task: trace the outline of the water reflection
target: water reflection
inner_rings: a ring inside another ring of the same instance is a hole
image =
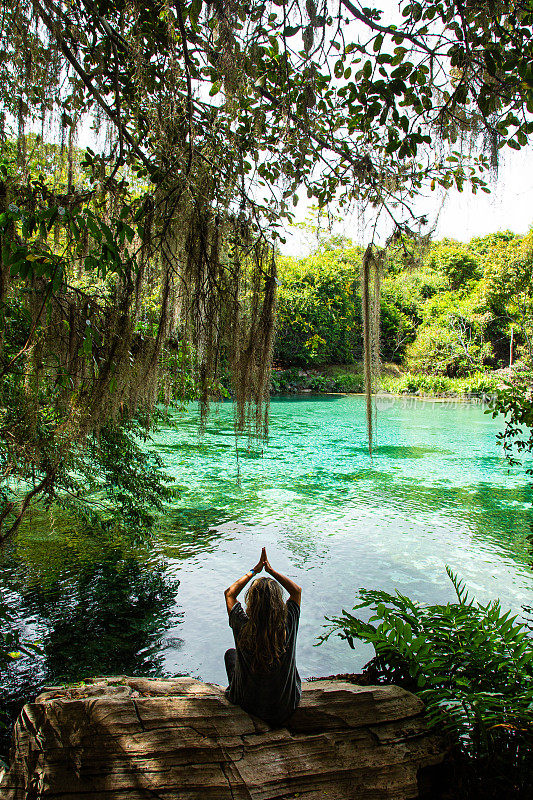
[[[270,440],[263,453],[241,441],[236,465],[232,407],[224,403],[212,417],[202,440],[198,436],[198,415],[192,408],[159,432],[155,445],[180,490],[154,540],[143,548],[88,536],[60,519],[31,523],[3,556],[0,588],[13,598],[22,622],[44,641],[45,657],[37,664],[19,663],[10,681],[14,691],[30,693],[39,681],[74,680],[95,673],[189,674],[209,681],[224,682],[223,652],[231,643],[222,590],[254,562],[264,544],[275,566],[295,578],[305,589],[298,649],[299,666],[302,676],[358,671],[371,653],[332,639],[324,647],[313,647],[325,618],[352,606],[358,586],[403,591],[423,602],[445,602],[454,596],[443,565],[450,564],[482,602],[500,595],[503,604],[519,612],[522,604],[533,605],[531,550],[533,539],[533,490],[523,471],[509,471],[494,440],[499,423],[484,415],[482,407],[462,403],[442,404],[413,401],[380,401],[374,458],[370,461],[365,442],[366,421],[363,397],[292,398],[271,403]],[[178,579],[180,607],[175,602]]]
[[[156,674],[160,671],[162,658],[160,651],[162,638],[170,620],[171,612],[177,590],[177,582],[168,580],[161,569],[153,571],[142,565],[133,557],[124,557],[119,553],[107,553],[104,561],[90,565],[84,564],[76,575],[69,574],[60,582],[45,590],[35,587],[21,595],[20,611],[24,616],[36,619],[41,630],[45,659],[43,666],[43,680],[80,680],[90,675],[137,674]]]
[[[166,632],[172,626],[175,630],[183,613],[175,606],[179,581],[167,573],[165,565],[152,557],[145,560],[101,540],[98,560],[88,561],[85,554],[66,552],[63,564],[55,579],[37,580],[34,570],[26,570],[27,564],[20,560],[15,547],[7,560],[3,577],[5,596],[27,638],[41,642],[43,654],[35,658],[23,658],[13,663],[1,677],[0,704],[11,716],[17,713],[23,702],[35,695],[39,686],[61,682],[75,682],[91,676],[124,674],[137,675],[162,675]],[[178,652],[181,644],[174,635],[171,646]],[[96,546],[94,541],[87,541],[87,548]],[[40,567],[46,571],[46,561]]]

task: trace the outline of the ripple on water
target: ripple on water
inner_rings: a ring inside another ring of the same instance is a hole
[[[266,546],[273,564],[299,581],[305,590],[297,658],[303,676],[358,670],[370,654],[368,648],[349,649],[338,637],[314,648],[326,616],[352,607],[358,586],[398,590],[426,603],[453,600],[453,592],[444,570],[447,563],[482,601],[500,596],[504,605],[519,611],[521,604],[533,604],[531,545],[533,534],[533,495],[522,471],[508,470],[494,441],[499,422],[485,417],[481,405],[395,401],[387,397],[380,405],[373,460],[367,455],[364,400],[360,396],[272,400],[269,445],[261,448],[241,443],[236,463],[232,407],[223,403],[209,421],[203,437],[198,437],[198,414],[191,408],[159,432],[154,443],[176,483],[176,495],[155,537],[144,548],[110,537],[99,540],[62,517],[35,516],[3,554],[0,590],[10,601],[22,623],[42,638],[46,657],[17,668],[19,685],[36,686],[40,680],[73,679],[106,669],[141,674],[188,674],[224,683],[222,653],[232,643],[223,603],[223,588],[256,562],[260,547]]]

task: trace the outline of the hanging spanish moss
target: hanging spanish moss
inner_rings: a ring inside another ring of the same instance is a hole
[[[152,25],[143,6],[132,0],[124,2],[116,33],[98,16],[99,33],[104,33],[89,81],[77,60],[80,43],[65,26],[62,7],[46,1],[21,3],[7,14],[4,35],[18,64],[17,100],[10,112],[18,119],[17,150],[19,182],[6,180],[4,208],[13,203],[25,214],[36,213],[44,205],[63,209],[51,228],[57,253],[67,244],[68,265],[61,265],[62,280],[51,285],[36,276],[26,297],[32,316],[32,342],[23,350],[27,384],[35,391],[45,380],[65,384],[59,396],[64,409],[76,407],[76,425],[86,434],[108,420],[151,407],[160,399],[169,400],[192,382],[199,399],[203,423],[212,398],[218,395],[221,376],[228,371],[239,431],[265,435],[275,303],[275,264],[273,254],[242,193],[240,144],[230,135],[224,159],[212,160],[221,147],[218,118],[197,130],[192,119],[191,64],[180,8],[165,4],[158,33],[167,44],[159,65],[166,79],[155,87],[152,72],[153,57],[146,39],[147,24]],[[109,102],[86,85],[108,80],[120,114],[125,103],[139,131],[146,131],[154,169],[140,150],[135,150],[155,188],[135,201],[127,192],[133,173],[125,167],[126,147],[136,149],[127,132],[109,110]],[[27,132],[37,114],[41,130],[56,128],[60,135],[59,170],[51,175],[52,182],[32,192],[23,182],[28,163]],[[238,22],[235,8],[222,2],[213,7],[220,54],[219,65],[229,95],[239,89],[243,68],[235,68],[233,25]],[[105,119],[105,141],[102,152],[92,157],[82,190],[75,142],[83,117],[92,119],[96,133]],[[106,234],[118,217],[136,230],[132,241],[122,238],[119,250]],[[27,244],[28,237],[16,224],[12,231],[12,246]],[[128,71],[128,84],[119,84],[117,47]],[[109,250],[114,264],[102,269],[101,247]],[[190,373],[173,378],[167,374],[172,369]],[[17,291],[21,279],[11,278],[11,291]],[[98,217],[103,239],[94,228],[94,216]],[[231,118],[230,105],[222,112]]]
[[[373,394],[377,390],[380,373],[380,303],[382,260],[382,255],[376,253],[373,245],[369,245],[363,255],[361,270],[361,292],[362,302],[364,377],[368,442],[369,452],[372,456],[373,444]]]
[[[331,127],[319,109],[337,101],[319,84],[330,57],[325,8],[312,1],[275,12],[269,4],[219,0],[185,3],[118,0],[109,4],[55,0],[20,0],[4,4],[0,28],[2,113],[0,142],[8,157],[0,178],[1,244],[0,309],[16,316],[15,328],[0,333],[0,371],[6,386],[17,388],[5,403],[14,417],[3,425],[10,465],[39,491],[53,491],[54,476],[68,448],[81,447],[107,424],[149,414],[157,403],[199,398],[202,425],[213,399],[221,396],[228,386],[235,404],[235,431],[266,437],[271,353],[275,327],[276,273],[273,245],[281,217],[287,218],[302,186],[325,207],[340,189],[343,204],[359,200],[373,209],[387,207],[392,219],[395,199],[412,197],[427,169],[415,166],[417,148],[428,139],[406,127],[404,141],[391,149],[389,132],[402,133],[386,120],[392,108],[388,99],[375,128],[346,117],[352,100],[332,106],[339,122]],[[372,399],[379,375],[380,254],[371,246],[363,259],[362,282],[367,420],[370,452],[373,444]],[[468,112],[466,84],[477,71],[477,53],[470,57],[461,59],[462,77],[447,100],[435,90],[436,110],[423,124],[440,130],[443,143],[478,141],[487,121]],[[43,407],[52,408],[54,446],[45,452],[34,435]],[[293,52],[284,40],[293,23],[303,36],[304,51]],[[436,178],[442,186],[451,186],[452,176],[437,153]],[[458,186],[465,176],[454,171]],[[90,147],[77,148],[89,136]]]

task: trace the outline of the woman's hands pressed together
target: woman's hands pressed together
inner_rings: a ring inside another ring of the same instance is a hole
[[[265,548],[262,548],[261,555],[257,564],[253,569],[254,574],[260,573],[262,571],[265,564],[266,553]]]
[[[270,574],[272,573],[272,569],[270,564],[266,553],[266,550],[263,546],[261,556],[265,570]]]
[[[260,558],[257,564],[254,568],[254,574],[261,572],[264,567],[267,572],[271,572],[271,569],[266,552],[266,550],[263,546]]]
[[[271,566],[267,556],[266,550],[263,546],[258,563],[253,569],[247,572],[244,576],[233,583],[224,593],[228,613],[230,613],[237,601],[237,597],[249,580],[264,569],[276,580],[281,584],[281,585],[289,594],[290,599],[300,605],[302,588],[290,579],[274,570]]]

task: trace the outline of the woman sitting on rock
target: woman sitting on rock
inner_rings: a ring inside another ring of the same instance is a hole
[[[283,724],[298,706],[301,695],[301,681],[295,663],[296,640],[300,613],[301,588],[288,578],[271,568],[264,547],[258,564],[224,591],[229,619],[229,624],[233,631],[236,649],[229,649],[224,655],[229,684],[225,697],[249,713],[257,716],[274,726]],[[241,591],[254,575],[261,572],[264,568],[272,577],[257,578],[250,586],[245,596],[246,613],[237,598]],[[284,603],[280,584],[289,594],[289,599]]]

